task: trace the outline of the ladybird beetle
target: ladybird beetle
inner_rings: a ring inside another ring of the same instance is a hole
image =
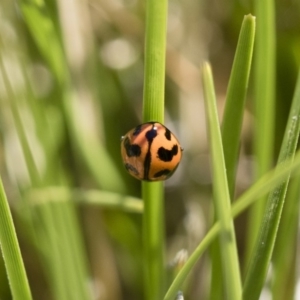
[[[147,122],[136,127],[128,132],[121,140],[121,153],[124,165],[127,171],[134,177],[140,180],[151,181],[156,181],[165,180],[173,174],[177,167],[181,159],[182,153],[182,149],[176,137],[171,132],[171,131],[159,122]]]

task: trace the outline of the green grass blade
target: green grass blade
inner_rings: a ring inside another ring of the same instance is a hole
[[[248,15],[244,17],[241,29],[234,59],[227,91],[226,102],[221,129],[222,129],[222,138],[229,192],[232,200],[234,196],[235,186],[235,179],[240,147],[240,137],[245,103],[251,65],[255,32],[255,17]],[[211,257],[212,255],[212,273],[210,289],[210,299],[219,299],[223,297],[222,293],[223,281],[222,277],[220,275],[222,268],[221,263],[219,242],[217,239],[212,246]]]
[[[275,9],[273,0],[255,0],[255,14],[257,18],[256,39],[254,53],[254,111],[255,117],[253,142],[254,144],[254,154],[256,159],[255,170],[255,178],[258,179],[270,169],[273,163],[274,155],[273,151],[274,147],[275,107],[275,80],[276,76],[275,57],[276,48],[275,33]],[[258,233],[260,221],[262,219],[266,198],[256,203],[250,211],[249,223],[247,237],[246,261],[248,261],[256,238]]]
[[[126,193],[127,189],[121,177],[121,176],[112,159],[102,143],[97,139],[93,132],[88,135],[79,121],[80,117],[80,113],[76,104],[79,100],[75,90],[66,90],[64,97],[64,108],[70,131],[72,138],[73,146],[77,148],[82,158],[83,158],[91,173],[103,189],[122,193]],[[99,167],[99,163],[94,162],[101,162],[101,167]]]
[[[83,242],[81,238],[79,227],[74,208],[70,198],[70,193],[65,193],[62,198],[55,194],[50,190],[46,201],[41,193],[40,204],[33,206],[35,213],[42,222],[42,227],[38,232],[38,236],[44,255],[44,260],[45,272],[49,279],[49,283],[56,299],[85,299],[87,300],[91,298],[89,292],[87,284],[88,277],[87,264],[83,250]]]
[[[210,142],[212,163],[214,202],[215,209],[218,220],[220,220],[221,227],[220,244],[222,251],[221,257],[224,272],[225,288],[228,299],[240,299],[242,292],[238,258],[233,221],[231,217],[230,208],[230,199],[226,175],[225,163],[222,145],[221,135],[217,113],[216,104],[216,100],[212,75],[210,67],[208,63],[205,63],[203,69],[203,84],[207,121],[208,134]]]
[[[66,79],[67,71],[65,60],[63,59],[64,55],[63,50],[61,46],[60,40],[57,38],[59,34],[53,20],[49,14],[47,7],[43,1],[24,1],[20,1],[20,6],[26,23],[30,31],[32,32],[37,45],[40,49],[55,76],[56,79],[61,83]],[[49,51],[49,45],[51,45],[51,51]]]
[[[64,280],[69,295],[69,299],[80,300],[91,300],[91,294],[88,288],[88,274],[86,257],[84,251],[84,244],[82,239],[77,216],[74,208],[74,204],[70,198],[66,199],[68,201],[64,201],[57,203],[56,200],[56,196],[54,196],[53,201],[47,204],[48,206],[50,203],[53,216],[53,220],[57,225],[57,229],[56,233],[59,237],[58,243],[62,251],[60,251],[64,261],[62,265],[68,271],[67,276]]]
[[[272,191],[269,196],[258,239],[255,247],[253,256],[251,258],[248,271],[246,275],[243,293],[244,300],[258,299],[260,293],[264,283],[270,261],[272,255],[284,202],[289,180],[289,175],[282,183]],[[283,141],[278,160],[278,164],[294,157],[297,145],[300,129],[300,71],[299,73],[296,88]]]
[[[74,148],[76,148],[91,172],[101,187],[108,190],[125,193],[127,189],[118,170],[104,146],[93,133],[87,133],[80,122],[80,113],[77,105],[79,96],[75,88],[72,87],[71,77],[69,73],[63,48],[62,43],[59,38],[60,34],[54,21],[54,16],[50,14],[50,10],[45,2],[21,1],[21,5],[25,22],[34,40],[42,55],[48,63],[60,88],[64,93],[60,96],[64,99],[60,102],[63,103],[62,108],[65,114],[67,121],[67,125],[71,133],[72,141],[74,144]],[[94,162],[101,161],[102,166],[101,168]],[[49,51],[49,42],[53,47],[53,51]],[[36,25],[38,21],[39,26]]]
[[[14,92],[12,86],[13,86],[8,77],[6,69],[4,62],[3,53],[0,53],[0,67],[1,73],[4,83],[8,97],[7,101],[9,105],[13,118],[15,125],[16,130],[21,144],[30,179],[33,185],[40,185],[40,177],[34,158],[33,154],[30,148],[29,144],[21,118],[18,107],[17,97]],[[2,44],[0,38],[0,46]]]
[[[297,239],[299,219],[299,206],[300,184],[300,177],[296,175],[291,181],[283,211],[274,251],[272,262],[274,276],[272,282],[272,292],[273,300],[282,300],[280,299],[290,300],[295,299],[296,278],[297,270],[296,256],[297,254]]]
[[[300,163],[300,151],[296,155],[294,160],[290,160],[280,165],[266,174],[242,195],[240,196],[232,206],[231,213],[234,218],[241,214],[244,211],[252,204],[261,199],[261,197],[265,195],[275,186],[281,183],[287,176],[293,172],[299,175]],[[204,252],[219,233],[221,228],[219,220],[209,231],[204,238],[191,255],[185,264],[179,272],[166,293],[164,300],[173,300],[176,294],[182,287],[184,281],[186,280],[189,273]]]
[[[50,186],[40,189],[36,189],[30,190],[27,196],[29,202],[33,205],[40,205],[44,202],[48,202],[52,200],[54,194],[57,198],[61,200],[66,199],[70,197],[79,204],[84,205],[96,205],[102,208],[117,209],[129,212],[138,213],[143,213],[143,203],[141,199],[130,196],[125,196],[121,194],[100,190],[84,190],[76,189],[70,190],[69,188],[60,186]],[[44,199],[42,203],[40,199]]]
[[[51,206],[47,203],[40,208],[39,206],[35,211],[36,215],[40,218],[41,222],[39,223],[42,225],[40,229],[41,233],[38,237],[39,237],[39,242],[41,246],[43,255],[44,253],[43,267],[53,294],[55,298],[63,300],[68,300],[69,295],[68,294],[69,284],[66,285],[65,278],[68,278],[68,271],[65,266],[64,255],[64,251],[61,247],[61,243],[59,243],[59,236],[57,233],[55,218],[51,209]],[[68,279],[68,284],[70,281]]]
[[[28,300],[32,299],[31,293],[22,258],[16,234],[11,214],[1,179],[0,180],[0,241],[2,253],[4,259],[12,295],[15,300]]]
[[[247,89],[251,65],[255,32],[255,17],[248,15],[244,17],[241,29],[230,78],[227,91],[226,102],[222,124],[222,138],[229,190],[231,197],[234,195],[235,177],[238,159],[240,144],[240,136]]]
[[[279,184],[285,179],[294,171],[296,175],[299,173],[298,169],[300,165],[300,152],[298,152],[294,159],[289,159],[288,161],[284,162],[266,174],[250,188],[241,196],[237,200],[232,207],[232,213],[235,218],[237,216],[253,203],[260,200],[258,198],[267,194],[273,188]]]
[[[210,253],[211,267],[210,289],[209,294],[209,299],[211,300],[224,298],[224,294],[223,277],[219,275],[221,274],[223,269],[222,266],[220,240],[216,239],[211,246],[209,253]],[[215,219],[216,221],[216,217],[215,215]]]
[[[64,203],[56,203],[56,212],[50,205],[53,203],[47,203],[38,207],[39,215],[46,218],[41,218],[44,226],[34,228],[34,236],[38,247],[43,249],[43,265],[50,276],[49,286],[53,289],[57,299],[90,299],[86,282],[88,277],[85,267],[85,257],[81,250],[82,244],[79,240],[80,234],[76,217],[70,206],[66,208]],[[44,44],[55,40],[56,44],[54,45],[55,59],[61,62],[61,66],[64,66],[62,50],[59,55],[55,52],[56,46],[60,46],[57,32],[55,32],[53,22],[48,14],[46,14],[47,8],[42,13],[42,8],[36,3],[31,2],[31,7],[24,15],[28,27],[42,52],[45,51],[45,56],[49,55],[49,47]],[[17,96],[8,81],[7,88],[10,99],[11,108],[24,155],[27,164],[27,168],[31,178],[32,186],[36,188],[49,183],[41,180],[34,162],[34,157],[29,146],[29,142],[25,133],[26,127],[19,113],[19,108],[15,102]],[[57,81],[61,82],[64,75],[56,73],[59,71],[53,71]],[[28,218],[26,225],[31,228],[32,226],[31,221],[36,221],[31,214],[32,218]],[[57,181],[57,178],[46,178],[52,183]],[[34,20],[41,23],[40,26],[30,23]],[[47,232],[47,235],[41,234],[41,231]],[[32,9],[35,4],[36,6],[34,12]],[[42,124],[34,124],[39,127]],[[51,61],[48,62],[51,68]],[[48,134],[45,129],[44,134]],[[47,248],[42,246],[47,244]],[[2,68],[3,74],[6,75],[5,73]],[[41,143],[45,141],[41,139]],[[29,213],[32,210],[28,209]]]
[[[183,283],[194,266],[204,252],[215,239],[220,231],[220,223],[218,222],[213,226],[205,236],[201,242],[191,255],[185,264],[179,272],[173,281],[166,294],[164,298],[164,300],[174,300],[177,293],[182,288],[183,284]]]
[[[255,137],[254,141],[255,145],[255,153],[257,156],[257,178],[271,168],[273,155],[272,154],[273,148],[272,148],[274,137],[274,121],[275,99],[275,51],[276,47],[275,42],[275,24],[274,1],[270,0],[255,0],[255,11],[258,22],[256,33],[257,40],[256,38],[255,61],[255,114],[256,118],[255,129]]]
[[[164,122],[165,63],[166,43],[167,7],[167,0],[147,0],[146,11],[145,53],[145,67],[144,84],[143,107],[143,122],[152,121]],[[163,182],[142,182],[142,195],[144,202],[143,232],[144,236],[144,276],[145,298],[149,300],[159,300],[163,298],[165,280],[164,259],[164,249],[163,194]]]

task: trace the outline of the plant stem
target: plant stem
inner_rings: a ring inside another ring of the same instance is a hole
[[[145,49],[145,67],[144,84],[143,107],[143,122],[152,121],[164,122],[164,109],[165,77],[165,64],[166,42],[167,5],[167,0],[148,0],[146,10],[146,26]]]
[[[254,154],[256,159],[255,172],[255,178],[258,179],[268,171],[272,166],[274,154],[273,151],[274,140],[275,96],[275,79],[276,75],[275,62],[275,51],[276,47],[275,40],[275,12],[273,0],[255,0],[255,14],[257,18],[256,43],[254,54],[254,80],[255,88],[254,99],[255,119],[254,136],[253,140],[254,144]],[[246,255],[246,261],[248,261],[256,239],[266,202],[266,198],[256,203],[250,211],[249,225]]]
[[[143,121],[157,121],[163,123],[164,119],[164,100],[166,37],[167,11],[167,0],[148,0],[146,8],[145,58],[144,92],[143,99]],[[143,228],[144,242],[144,275],[145,299],[152,300],[159,300],[163,298],[165,277],[163,254],[164,254],[163,190],[163,182],[142,182],[142,195],[144,202]]]
[[[154,299],[158,300],[161,299],[164,292],[165,275],[163,254],[164,250],[164,235],[163,212],[163,191],[162,184],[159,182],[152,183],[144,182],[142,191],[143,191],[142,197],[144,201],[143,228],[144,250],[144,275],[145,285],[144,283],[145,291],[145,299]]]

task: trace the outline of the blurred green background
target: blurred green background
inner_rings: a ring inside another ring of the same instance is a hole
[[[120,137],[142,121],[143,72],[145,17],[145,1],[133,0],[45,0],[22,0],[18,1],[2,0],[0,4],[0,134],[0,171],[11,206],[23,257],[34,299],[58,299],[64,292],[60,285],[69,274],[89,274],[89,282],[85,282],[94,299],[143,299],[141,213],[102,204],[108,192],[140,198],[140,182],[130,177],[123,168],[120,153]],[[173,177],[165,182],[166,260],[171,274],[174,270],[174,259],[183,248],[190,254],[212,223],[210,166],[199,67],[204,60],[209,60],[213,68],[219,108],[221,117],[231,67],[240,28],[244,15],[254,13],[252,1],[223,1],[169,0],[166,64],[166,107],[165,124],[179,139],[184,150],[182,162]],[[278,154],[293,93],[300,57],[300,1],[276,1],[277,62],[276,73],[276,97],[277,105],[274,153]],[[251,184],[253,171],[252,138],[253,119],[252,82],[249,89],[243,127],[239,168],[235,193],[240,194]],[[195,268],[186,285],[186,299],[206,299],[209,289],[209,260],[207,255]],[[238,219],[237,237],[242,261],[246,220],[244,216]],[[0,271],[0,299],[11,299],[2,261]],[[91,190],[96,192],[94,204],[89,200]],[[64,294],[67,299],[85,299],[83,297]],[[65,285],[69,293],[72,286]]]

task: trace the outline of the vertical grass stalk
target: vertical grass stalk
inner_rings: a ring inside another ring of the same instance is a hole
[[[271,168],[273,162],[274,132],[275,104],[275,51],[276,47],[275,42],[275,12],[273,0],[255,0],[255,14],[257,18],[256,43],[254,54],[254,70],[255,76],[254,80],[255,88],[254,101],[255,119],[254,136],[253,140],[254,144],[254,154],[256,159],[255,172],[256,180],[263,175]],[[258,201],[253,207],[250,212],[246,259],[248,260],[256,238],[257,236],[266,201],[262,199],[262,201]]]
[[[146,22],[145,45],[145,67],[144,84],[143,107],[143,121],[157,121],[163,123],[164,119],[165,65],[166,41],[167,7],[167,0],[148,0],[146,7]],[[152,300],[159,300],[163,298],[165,276],[163,255],[164,254],[163,197],[163,182],[142,182],[142,195],[144,202],[143,229],[144,241],[144,275],[145,299]]]

